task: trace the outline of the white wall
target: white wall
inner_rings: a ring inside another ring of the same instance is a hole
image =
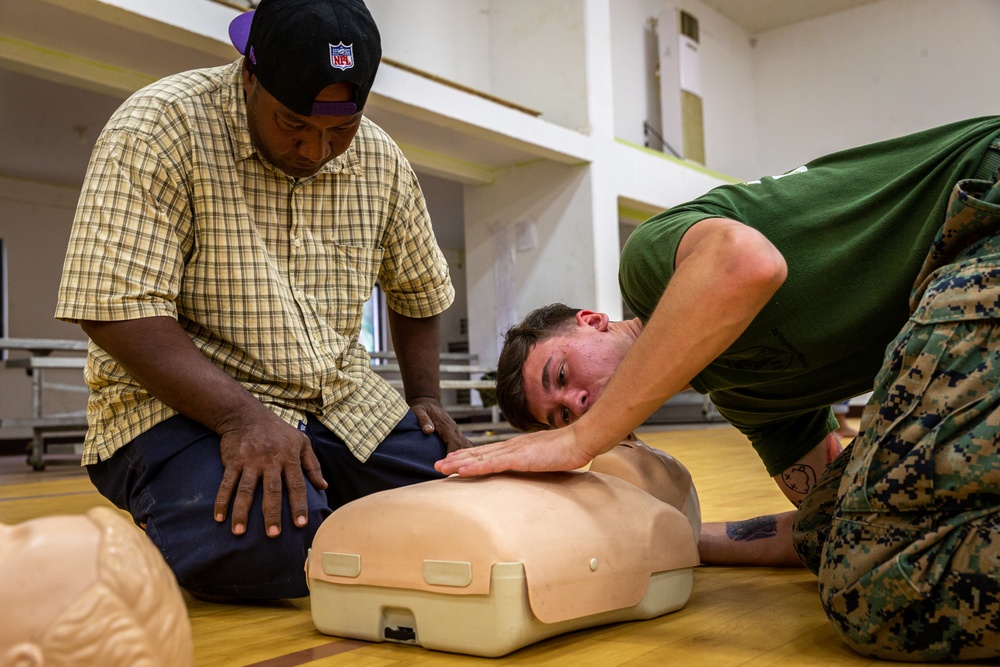
[[[74,0],[80,7],[81,12],[98,15],[118,23],[142,25],[147,29],[151,24],[145,17],[152,18],[155,22],[179,27],[191,33],[191,45],[206,46],[212,51],[218,51],[217,47],[207,46],[212,42],[220,41],[224,44],[229,44],[228,35],[228,25],[232,18],[241,12],[234,6],[230,7],[223,3],[200,0]],[[121,8],[126,12],[117,12],[112,8]],[[106,5],[106,8],[95,8],[94,5]],[[207,37],[211,40],[207,42],[198,37]],[[233,51],[232,56],[239,55]]]
[[[652,150],[637,150],[630,146],[618,144],[613,147],[609,157],[614,162],[615,190],[621,197],[650,205],[655,212],[689,201],[725,181],[722,176],[705,169],[701,169],[686,163],[684,168],[673,167],[681,161]]]
[[[367,0],[367,5],[380,30],[384,56],[459,84],[484,92],[491,91],[489,17],[489,0],[419,0]]]
[[[548,162],[540,162],[499,174],[495,183],[489,187],[469,186],[465,187],[466,257],[471,349],[479,351],[482,363],[495,363],[500,333],[535,307],[555,301],[563,301],[587,307],[596,292],[594,267],[593,229],[594,221],[591,209],[591,184],[587,167],[568,167]],[[533,228],[528,237],[521,250],[517,250],[518,230]],[[496,258],[505,253],[509,266],[505,268]]]
[[[492,80],[492,92],[503,98],[541,112],[545,120],[588,134],[591,128],[585,100],[587,87],[585,63],[591,55],[584,39],[584,17],[588,0],[494,0],[490,5],[490,44]]]
[[[659,129],[659,90],[655,74],[656,40],[651,27],[648,23],[650,16],[642,0],[618,0],[610,17],[611,37],[614,47],[611,54],[613,73],[612,88],[609,101],[614,106],[614,132],[616,136],[637,145],[644,145],[643,122],[648,121]]]
[[[87,340],[80,327],[55,320],[56,295],[78,193],[77,188],[52,185],[0,176],[0,237],[4,242],[7,260],[9,336],[16,338],[58,338]],[[25,417],[31,414],[31,380],[22,369],[7,369],[0,365],[0,417]],[[45,412],[54,413],[84,409],[85,397],[73,393],[53,392],[46,396]],[[64,372],[48,371],[46,381],[81,383],[78,370],[69,372],[73,377],[67,379]],[[10,352],[12,356],[24,356],[17,352]]]
[[[450,0],[369,0],[367,4],[380,28],[385,56],[453,82],[539,112],[544,119],[571,129],[588,133],[590,126],[585,106],[586,82],[583,64],[588,56],[583,35],[584,0]]]
[[[754,121],[755,111],[762,95],[755,82],[750,37],[745,30],[700,2],[686,0],[676,4],[699,19],[706,160],[706,166],[713,170],[741,180],[757,177],[760,169],[759,152],[764,147],[759,142]]]
[[[810,159],[832,151],[1000,110],[1000,90],[988,61],[1000,30],[1000,3],[995,0],[887,0],[753,35],[698,0],[614,0],[611,14],[616,137],[642,146],[642,122],[655,108],[646,70],[650,65],[644,52],[648,38],[647,19],[671,7],[686,10],[699,20],[707,167],[740,180],[787,171]]]
[[[885,0],[759,35],[753,54],[758,106],[757,115],[762,174],[781,173],[831,151],[904,134],[966,118],[1000,113],[1000,89],[993,60],[1000,28],[1000,3],[995,0]]]
[[[655,50],[667,48],[657,41],[648,21],[663,12],[684,10],[699,20],[706,154],[706,166],[717,172],[747,178],[758,173],[758,163],[755,121],[756,95],[754,87],[751,44],[749,33],[698,0],[614,0],[610,17],[612,41],[614,128],[616,137],[640,146],[644,143],[642,124],[645,119],[658,128],[660,124],[655,115],[660,112]]]

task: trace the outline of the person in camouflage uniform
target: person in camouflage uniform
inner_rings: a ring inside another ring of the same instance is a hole
[[[834,463],[800,507],[794,528],[794,543],[805,565],[818,574],[822,603],[835,628],[856,651],[887,659],[929,660],[990,658],[1000,655],[1000,423],[1000,183],[968,179],[957,184],[950,200],[946,221],[930,252],[911,295],[911,318],[888,349],[884,366],[862,418],[860,435]]]

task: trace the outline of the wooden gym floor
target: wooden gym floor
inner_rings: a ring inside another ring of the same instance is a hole
[[[431,651],[418,647],[340,639],[320,634],[311,623],[308,598],[260,605],[230,605],[205,603],[186,596],[195,644],[195,664],[201,667],[234,666],[277,667],[351,665],[369,666],[488,665],[675,665],[680,666],[795,665],[801,667],[882,665],[891,663],[870,660],[854,653],[837,638],[821,610],[814,577],[804,570],[794,569],[698,567],[691,598],[682,610],[651,620],[594,628],[552,638],[500,658],[486,659]],[[701,501],[705,521],[741,519],[789,509],[788,503],[766,473],[749,444],[736,430],[724,425],[690,426],[641,431],[641,440],[672,454],[691,470]],[[80,513],[93,506],[109,504],[95,492],[76,462],[50,460],[46,471],[33,472],[20,456],[0,458],[0,522],[9,524],[44,515]]]

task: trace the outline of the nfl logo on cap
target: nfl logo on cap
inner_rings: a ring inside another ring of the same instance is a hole
[[[345,46],[342,42],[337,45],[330,44],[330,59],[332,67],[342,70],[345,70],[354,67],[354,63],[353,44]]]

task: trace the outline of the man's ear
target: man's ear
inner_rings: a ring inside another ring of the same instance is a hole
[[[242,79],[244,90],[249,96],[250,91],[256,80],[255,76],[251,71],[245,59],[242,65]]]
[[[608,329],[609,317],[607,314],[586,310],[582,310],[577,313],[576,317],[578,325],[583,326],[588,326],[596,329],[599,331],[605,331]]]

